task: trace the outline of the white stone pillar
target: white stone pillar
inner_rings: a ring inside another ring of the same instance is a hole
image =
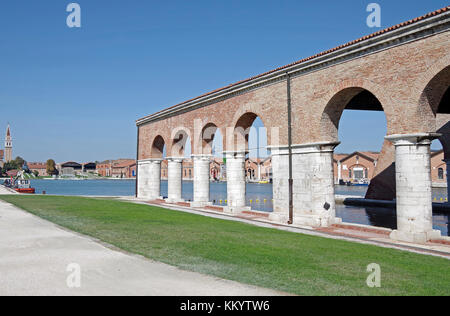
[[[182,202],[182,166],[183,158],[179,157],[170,157],[172,158],[167,158],[168,162],[168,195],[167,202],[172,203]]]
[[[162,159],[146,159],[144,160],[139,160],[137,165],[138,169],[138,198],[147,199],[152,200],[160,198],[161,167],[161,163]]]
[[[333,157],[334,149],[340,142],[321,142],[316,143],[296,145],[292,146],[293,158],[293,192],[294,215],[293,224],[304,225],[314,227],[327,227],[342,221],[336,217],[335,210],[335,190],[333,166]]]
[[[397,240],[409,242],[424,243],[430,239],[440,239],[440,232],[433,230],[432,223],[432,197],[431,174],[430,146],[432,140],[439,136],[436,134],[414,134],[412,135],[397,135],[387,136],[386,139],[390,141],[395,145],[396,169],[397,214],[397,229],[391,233],[391,238]]]
[[[192,155],[194,166],[193,197],[193,201],[194,201],[191,205],[194,207],[201,207],[210,204],[210,161],[211,155]]]
[[[287,147],[269,147],[270,152],[271,150],[272,166],[273,199],[273,211],[270,215],[270,219],[277,222],[287,223],[289,216],[289,157]]]
[[[245,169],[245,152],[225,152],[226,156],[227,187],[227,206],[226,210],[229,212],[239,212],[245,209],[246,203],[246,192]]]

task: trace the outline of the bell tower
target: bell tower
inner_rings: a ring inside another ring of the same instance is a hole
[[[10,125],[8,124],[6,133],[5,142],[5,161],[8,162],[12,160],[12,140],[10,128]]]

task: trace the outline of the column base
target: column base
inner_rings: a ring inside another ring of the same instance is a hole
[[[241,213],[243,211],[251,211],[251,207],[247,206],[235,207],[237,206],[231,207],[232,206],[227,206],[223,208],[224,213],[235,214]]]
[[[164,200],[166,201],[166,203],[174,204],[178,203],[182,203],[186,201],[185,200],[180,198],[181,199],[168,198]]]
[[[207,206],[211,206],[214,204],[211,202],[199,202],[193,201],[195,202],[191,202],[191,207],[198,208],[204,207]]]
[[[293,223],[295,225],[312,227],[313,228],[318,228],[329,227],[329,226],[342,223],[342,219],[337,217],[328,216],[312,215],[300,215],[294,214]],[[287,224],[289,220],[289,216],[284,214],[276,213],[271,213],[269,216],[269,220],[276,222],[281,223]]]
[[[149,196],[138,196],[137,199],[139,200],[150,201],[163,199],[163,197],[159,196],[155,197]]]
[[[397,230],[395,230],[390,234],[390,238],[394,240],[406,242],[417,243],[425,243],[431,240],[441,239],[441,232],[438,230],[432,230],[428,232],[418,233],[409,232],[405,232]]]

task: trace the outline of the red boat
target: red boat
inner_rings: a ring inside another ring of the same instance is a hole
[[[32,188],[30,185],[30,181],[28,180],[23,179],[19,179],[17,180],[16,181],[15,186],[12,188],[16,191],[20,193],[29,194],[34,194],[35,192],[35,188]]]

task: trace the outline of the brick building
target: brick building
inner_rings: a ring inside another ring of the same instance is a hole
[[[121,159],[119,161],[112,163],[111,170],[111,177],[116,178],[131,178],[136,177],[136,161],[134,160]]]
[[[334,173],[335,183],[349,182],[354,183],[369,183],[372,178],[373,178],[375,169],[378,161],[379,153],[371,152],[355,152],[351,154],[336,154],[334,157]]]
[[[431,164],[432,182],[434,187],[446,187],[447,185],[447,166],[445,162],[444,161],[444,152],[445,151],[442,150],[435,152],[434,151],[431,155]]]
[[[113,161],[111,160],[105,160],[107,161],[103,161],[97,164],[96,169],[96,171],[99,176],[106,177],[111,177],[112,172],[111,170]]]
[[[38,172],[38,176],[48,176],[46,163],[44,162],[30,162],[29,164],[28,162],[28,167],[31,172],[35,172],[36,171]]]

